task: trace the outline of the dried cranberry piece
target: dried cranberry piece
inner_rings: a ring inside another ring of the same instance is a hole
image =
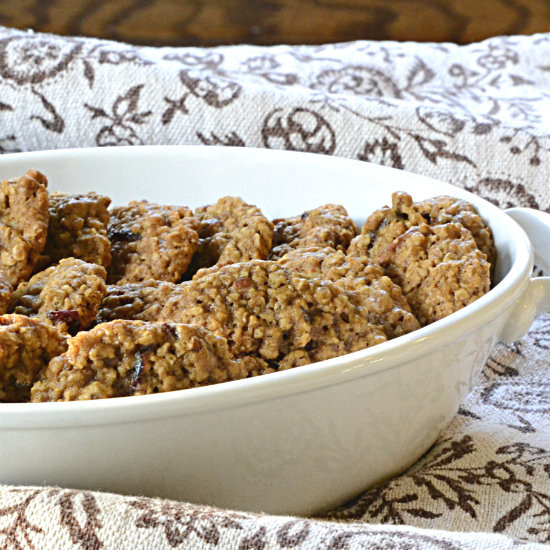
[[[249,277],[241,277],[234,282],[234,287],[238,290],[243,290],[252,286],[253,280]]]

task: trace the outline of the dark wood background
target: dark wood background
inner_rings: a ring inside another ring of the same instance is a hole
[[[278,43],[309,44],[366,39],[471,42],[502,34],[528,34],[550,31],[550,0],[178,0],[0,0],[0,25],[64,34],[93,36],[151,45],[210,45],[239,43],[272,44]]]

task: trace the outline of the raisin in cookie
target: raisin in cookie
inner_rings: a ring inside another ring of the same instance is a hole
[[[109,222],[109,212],[110,198],[91,192],[82,194],[51,193],[49,197],[49,225],[46,245],[42,254],[41,263],[45,267],[57,262],[63,258],[74,257],[90,263],[94,263],[107,268],[111,261],[110,242],[107,235],[107,230]]]
[[[26,174],[20,177],[2,181],[0,185],[0,270],[4,273],[10,284],[14,286],[29,277],[45,245],[49,221],[47,183],[46,176],[35,170],[29,170]]]
[[[106,294],[102,302],[97,318],[98,323],[108,322],[117,319],[138,320],[152,322],[156,321],[165,303],[177,285],[173,283],[162,281],[149,280],[141,283],[135,283],[123,285],[108,285]]]
[[[38,320],[20,315],[1,315],[0,320],[0,402],[23,402],[29,400],[31,387],[37,379],[39,371],[48,365],[50,359],[63,353],[66,349],[66,337],[59,335],[53,327]]]
[[[248,204],[238,197],[227,196],[219,199],[215,204],[195,209],[195,216],[200,220],[198,249],[186,274],[186,278],[191,278],[199,269],[217,265],[224,265],[256,259],[266,259],[272,244],[273,225],[262,213],[258,207]]]
[[[205,276],[179,285],[165,305],[159,317],[160,321],[198,324],[227,339],[231,351],[235,356],[258,355],[274,369],[284,369],[334,357],[362,349],[387,340],[383,331],[368,322],[368,312],[353,302],[350,293],[331,282],[305,278],[273,261],[256,260],[221,267]]]
[[[349,291],[351,297],[369,313],[368,319],[370,323],[381,328],[389,339],[394,338],[418,329],[421,325],[412,313],[409,305],[402,293],[401,288],[385,275],[383,270],[378,264],[371,264],[364,258],[352,257],[330,248],[299,248],[284,255],[278,262],[288,269],[293,270],[308,278],[316,278],[331,281]]]
[[[423,326],[441,319],[478,299],[490,289],[490,266],[485,255],[478,248],[470,232],[460,224],[454,223],[431,226],[426,224],[412,227],[389,244],[379,255],[379,260],[386,273],[396,283],[400,285],[413,312]]]
[[[272,252],[271,250],[269,259],[276,259],[296,248],[323,247],[329,247],[339,250],[346,250],[351,240],[357,233],[357,228],[342,205],[326,204],[315,209],[304,213],[296,217],[274,220],[275,227]]]
[[[107,273],[104,268],[96,264],[91,264],[75,258],[63,259],[56,265],[36,274],[27,282],[21,283],[14,292],[12,296],[12,312],[38,318],[56,325],[61,332],[73,332],[87,328],[94,322],[102,300],[106,292],[105,278]]]
[[[496,250],[490,229],[476,212],[473,206],[465,201],[453,197],[443,196],[434,197],[420,202],[413,202],[411,196],[404,192],[397,192],[392,194],[392,206],[383,208],[376,211],[368,217],[362,229],[361,235],[355,238],[351,244],[349,250],[349,254],[366,256],[373,262],[377,262],[379,254],[396,238],[412,227],[424,224],[432,226],[451,222],[459,223],[469,230],[476,242],[479,249],[486,255],[489,262],[493,265],[496,259]]]
[[[47,369],[42,372],[41,379],[32,387],[31,400],[35,402],[46,401],[67,401],[150,394],[190,388],[244,378],[248,375],[247,361],[235,360],[230,354],[226,341],[200,327],[181,324],[156,324],[126,320],[118,320],[99,325],[68,340],[68,349],[65,354],[51,361]]]
[[[139,282],[150,279],[163,280],[176,283],[186,270],[196,249],[198,240],[198,223],[191,210],[185,207],[160,205],[143,201],[132,201],[127,206],[112,208],[108,234],[111,242],[112,261],[108,273],[108,283],[113,284],[123,284]]]

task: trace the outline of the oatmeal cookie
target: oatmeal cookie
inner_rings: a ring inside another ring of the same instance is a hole
[[[14,286],[29,277],[45,245],[49,218],[48,205],[47,180],[45,176],[36,170],[29,170],[26,174],[20,177],[2,181],[0,185],[0,269],[5,275],[10,284]]]
[[[268,259],[278,259],[295,248],[324,247],[329,247],[339,250],[346,250],[351,240],[357,233],[357,228],[342,205],[326,204],[315,209],[304,213],[296,217],[274,220],[275,229],[274,231],[273,246]]]
[[[51,361],[31,390],[31,400],[35,402],[83,400],[157,393],[208,385],[246,377],[248,373],[246,362],[234,359],[229,352],[226,341],[201,327],[182,324],[153,324],[140,321],[117,320],[99,325],[68,340],[68,349],[65,354]]]
[[[132,201],[126,206],[112,208],[108,234],[111,244],[112,261],[108,273],[108,283],[113,284],[135,283],[150,279],[163,280],[176,283],[186,270],[196,249],[198,240],[198,222],[189,208],[181,206],[167,206],[141,201]]]
[[[376,211],[367,218],[360,235],[353,240],[348,251],[351,255],[360,255],[365,256],[373,262],[377,262],[379,254],[396,238],[412,227],[424,224],[432,226],[451,222],[462,224],[473,236],[479,249],[486,255],[489,262],[493,266],[496,259],[496,250],[490,229],[476,212],[472,205],[463,200],[447,196],[438,196],[419,202],[413,202],[411,196],[404,192],[397,192],[392,194],[392,206],[383,208]]]
[[[81,194],[55,193],[49,194],[49,225],[46,243],[40,262],[45,268],[63,258],[74,257],[90,263],[94,263],[107,268],[111,261],[110,242],[107,235],[107,230],[109,222],[109,213],[108,208],[112,199],[92,192]]]
[[[420,328],[419,322],[412,313],[409,305],[402,293],[401,288],[385,275],[383,270],[378,264],[371,264],[364,258],[352,257],[330,248],[299,248],[284,255],[278,262],[288,269],[293,270],[309,278],[318,278],[330,281],[350,292],[350,296],[369,313],[369,322],[381,328],[389,339],[411,332]]]
[[[441,319],[478,299],[490,289],[490,267],[485,255],[478,248],[470,232],[459,223],[448,223],[431,227],[426,224],[412,227],[389,244],[379,255],[380,263],[389,277],[400,286],[415,315],[423,326]]]
[[[173,283],[162,281],[149,280],[141,283],[135,283],[123,285],[108,285],[106,295],[103,300],[97,318],[98,323],[108,322],[117,319],[138,320],[152,322],[156,321],[165,303],[177,285]]]
[[[31,387],[37,379],[39,371],[48,365],[50,359],[63,353],[66,349],[66,337],[61,335],[52,327],[39,320],[20,315],[13,314],[0,316],[0,402],[24,402],[29,400]]]
[[[186,274],[188,280],[200,269],[216,265],[224,265],[256,259],[266,259],[272,244],[273,225],[262,213],[258,207],[248,204],[238,197],[227,196],[219,199],[215,204],[195,209],[195,216],[200,220],[198,249]]]
[[[418,203],[424,219],[429,220],[428,225],[437,225],[449,223],[458,223],[464,226],[471,234],[474,239],[479,250],[485,254],[489,263],[494,267],[497,255],[492,233],[491,229],[487,226],[471,204],[463,200],[457,198],[446,196],[437,196]]]
[[[331,282],[305,278],[273,261],[254,260],[221,267],[206,276],[179,285],[167,302],[159,317],[160,321],[198,324],[227,339],[230,349],[235,356],[258,355],[267,362],[271,368],[279,370],[323,360],[359,350],[387,340],[383,331],[368,322],[368,312],[354,303],[349,292]]]
[[[58,264],[36,274],[27,282],[21,283],[14,292],[12,296],[11,307],[14,313],[35,317],[55,325],[62,332],[73,332],[87,328],[94,322],[102,300],[106,292],[105,280],[106,272],[104,268],[96,264],[91,264],[75,258],[67,258],[61,260]]]

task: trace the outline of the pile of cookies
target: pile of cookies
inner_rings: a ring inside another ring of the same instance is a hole
[[[468,202],[443,196],[416,203],[405,192],[394,193],[391,204],[371,214],[359,233],[343,206],[330,204],[284,219],[268,220],[258,208],[237,197],[223,197],[213,204],[192,210],[183,206],[168,206],[141,201],[110,208],[110,198],[92,192],[83,194],[48,193],[46,176],[32,169],[23,176],[0,183],[0,402],[36,402],[93,399],[155,393],[208,385],[306,365],[373,346],[437,321],[479,298],[489,290],[496,253],[490,229]]]

